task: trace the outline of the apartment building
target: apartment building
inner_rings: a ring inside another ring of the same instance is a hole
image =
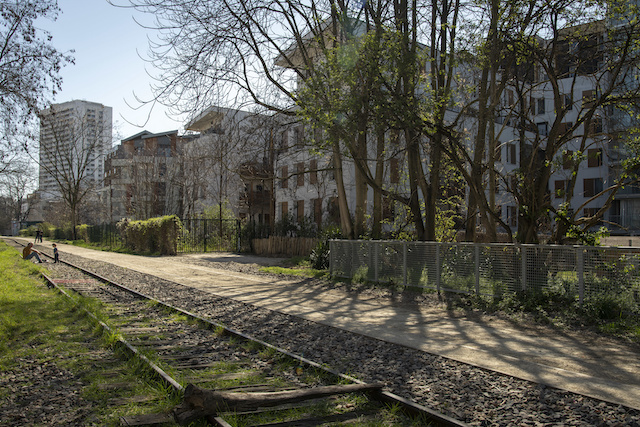
[[[109,221],[117,221],[125,217],[136,219],[144,219],[156,216],[175,214],[182,215],[183,209],[183,191],[184,185],[182,159],[181,155],[183,148],[191,138],[178,136],[177,130],[158,133],[144,131],[124,139],[106,159],[104,185],[102,192],[102,200],[107,209]]]
[[[60,189],[55,175],[66,174],[82,180],[82,185],[90,186],[97,189],[101,188],[104,171],[104,160],[111,147],[112,141],[112,108],[98,103],[80,100],[76,100],[68,102],[56,104],[40,112],[39,189],[41,200],[55,200],[61,198]]]
[[[610,103],[602,102],[608,92],[627,91],[626,96],[634,90],[633,85],[637,86],[637,80],[629,86],[620,82],[603,64],[615,69],[618,59],[614,53],[615,43],[611,38],[616,34],[609,21],[596,21],[577,27],[565,28],[562,33],[561,50],[556,59],[558,66],[558,78],[553,80],[540,71],[537,81],[532,83],[528,105],[531,122],[535,124],[532,135],[541,141],[544,149],[550,137],[563,141],[555,159],[552,174],[549,181],[549,193],[552,205],[557,208],[564,204],[568,205],[568,213],[576,220],[592,217],[602,211],[602,221],[597,227],[605,225],[612,234],[634,234],[640,231],[640,186],[632,182],[621,188],[616,188],[621,176],[622,163],[627,156],[626,142],[630,135],[630,130],[636,126],[630,116]],[[613,200],[608,199],[615,193]]]

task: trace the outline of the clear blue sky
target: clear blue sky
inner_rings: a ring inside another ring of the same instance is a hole
[[[183,128],[184,120],[175,121],[168,117],[165,108],[157,105],[152,111],[147,106],[137,111],[127,105],[139,106],[134,93],[145,100],[151,97],[149,86],[152,80],[147,74],[147,69],[153,74],[152,66],[139,57],[145,55],[148,49],[147,32],[153,37],[153,32],[140,27],[134,20],[134,14],[138,21],[150,22],[151,17],[140,14],[132,9],[114,7],[105,0],[58,0],[58,4],[62,12],[54,23],[41,21],[37,25],[48,30],[53,37],[52,43],[60,51],[74,50],[75,65],[69,65],[62,70],[63,84],[61,92],[56,96],[55,103],[79,99],[100,103],[113,108],[114,137],[125,138],[145,129],[154,133]],[[150,120],[145,125],[148,115]],[[118,0],[122,4],[125,0]]]

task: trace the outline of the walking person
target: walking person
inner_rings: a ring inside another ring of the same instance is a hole
[[[23,259],[28,260],[32,259],[30,258],[34,258],[39,262],[37,263],[41,263],[43,262],[40,257],[40,253],[37,250],[33,249],[33,243],[28,243],[26,247],[23,250]]]
[[[34,243],[38,243],[40,236],[40,230],[36,230]]]

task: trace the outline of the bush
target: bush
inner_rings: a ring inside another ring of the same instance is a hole
[[[181,222],[177,216],[176,215],[166,216],[137,221],[131,221],[127,219],[121,220],[117,225],[119,231],[126,247],[141,253],[158,253],[162,255],[175,255],[177,252],[177,243]]]
[[[89,243],[90,241],[88,231],[88,227],[90,227],[86,224],[83,224],[76,226],[76,240],[81,240],[85,242],[85,243]]]
[[[633,296],[629,294],[606,292],[585,299],[582,309],[583,314],[588,318],[595,321],[604,320],[623,319],[630,316],[635,312],[636,306]]]
[[[312,251],[310,255],[310,260],[313,268],[318,270],[327,269],[329,266],[330,249],[329,244],[329,239],[336,239],[342,236],[340,227],[336,226],[331,226],[326,228],[321,232],[319,241],[316,246]]]

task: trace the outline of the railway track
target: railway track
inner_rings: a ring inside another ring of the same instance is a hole
[[[98,313],[89,313],[118,339],[118,345],[142,360],[159,379],[184,396],[184,402],[169,413],[123,418],[122,425],[144,425],[178,421],[185,424],[197,418],[204,418],[214,426],[309,426],[349,424],[415,425],[464,426],[462,422],[383,390],[380,384],[368,384],[323,366],[318,363],[177,307],[148,296],[65,261],[64,265],[77,271],[71,279],[67,273],[64,278],[44,276],[50,284],[72,299],[73,293],[102,302],[104,308]],[[222,406],[209,410],[192,404],[200,399],[204,397],[227,398]],[[240,397],[257,400],[248,406],[235,405],[234,399]],[[235,411],[227,411],[224,405],[237,407]],[[397,414],[396,408],[402,408],[402,416]]]

